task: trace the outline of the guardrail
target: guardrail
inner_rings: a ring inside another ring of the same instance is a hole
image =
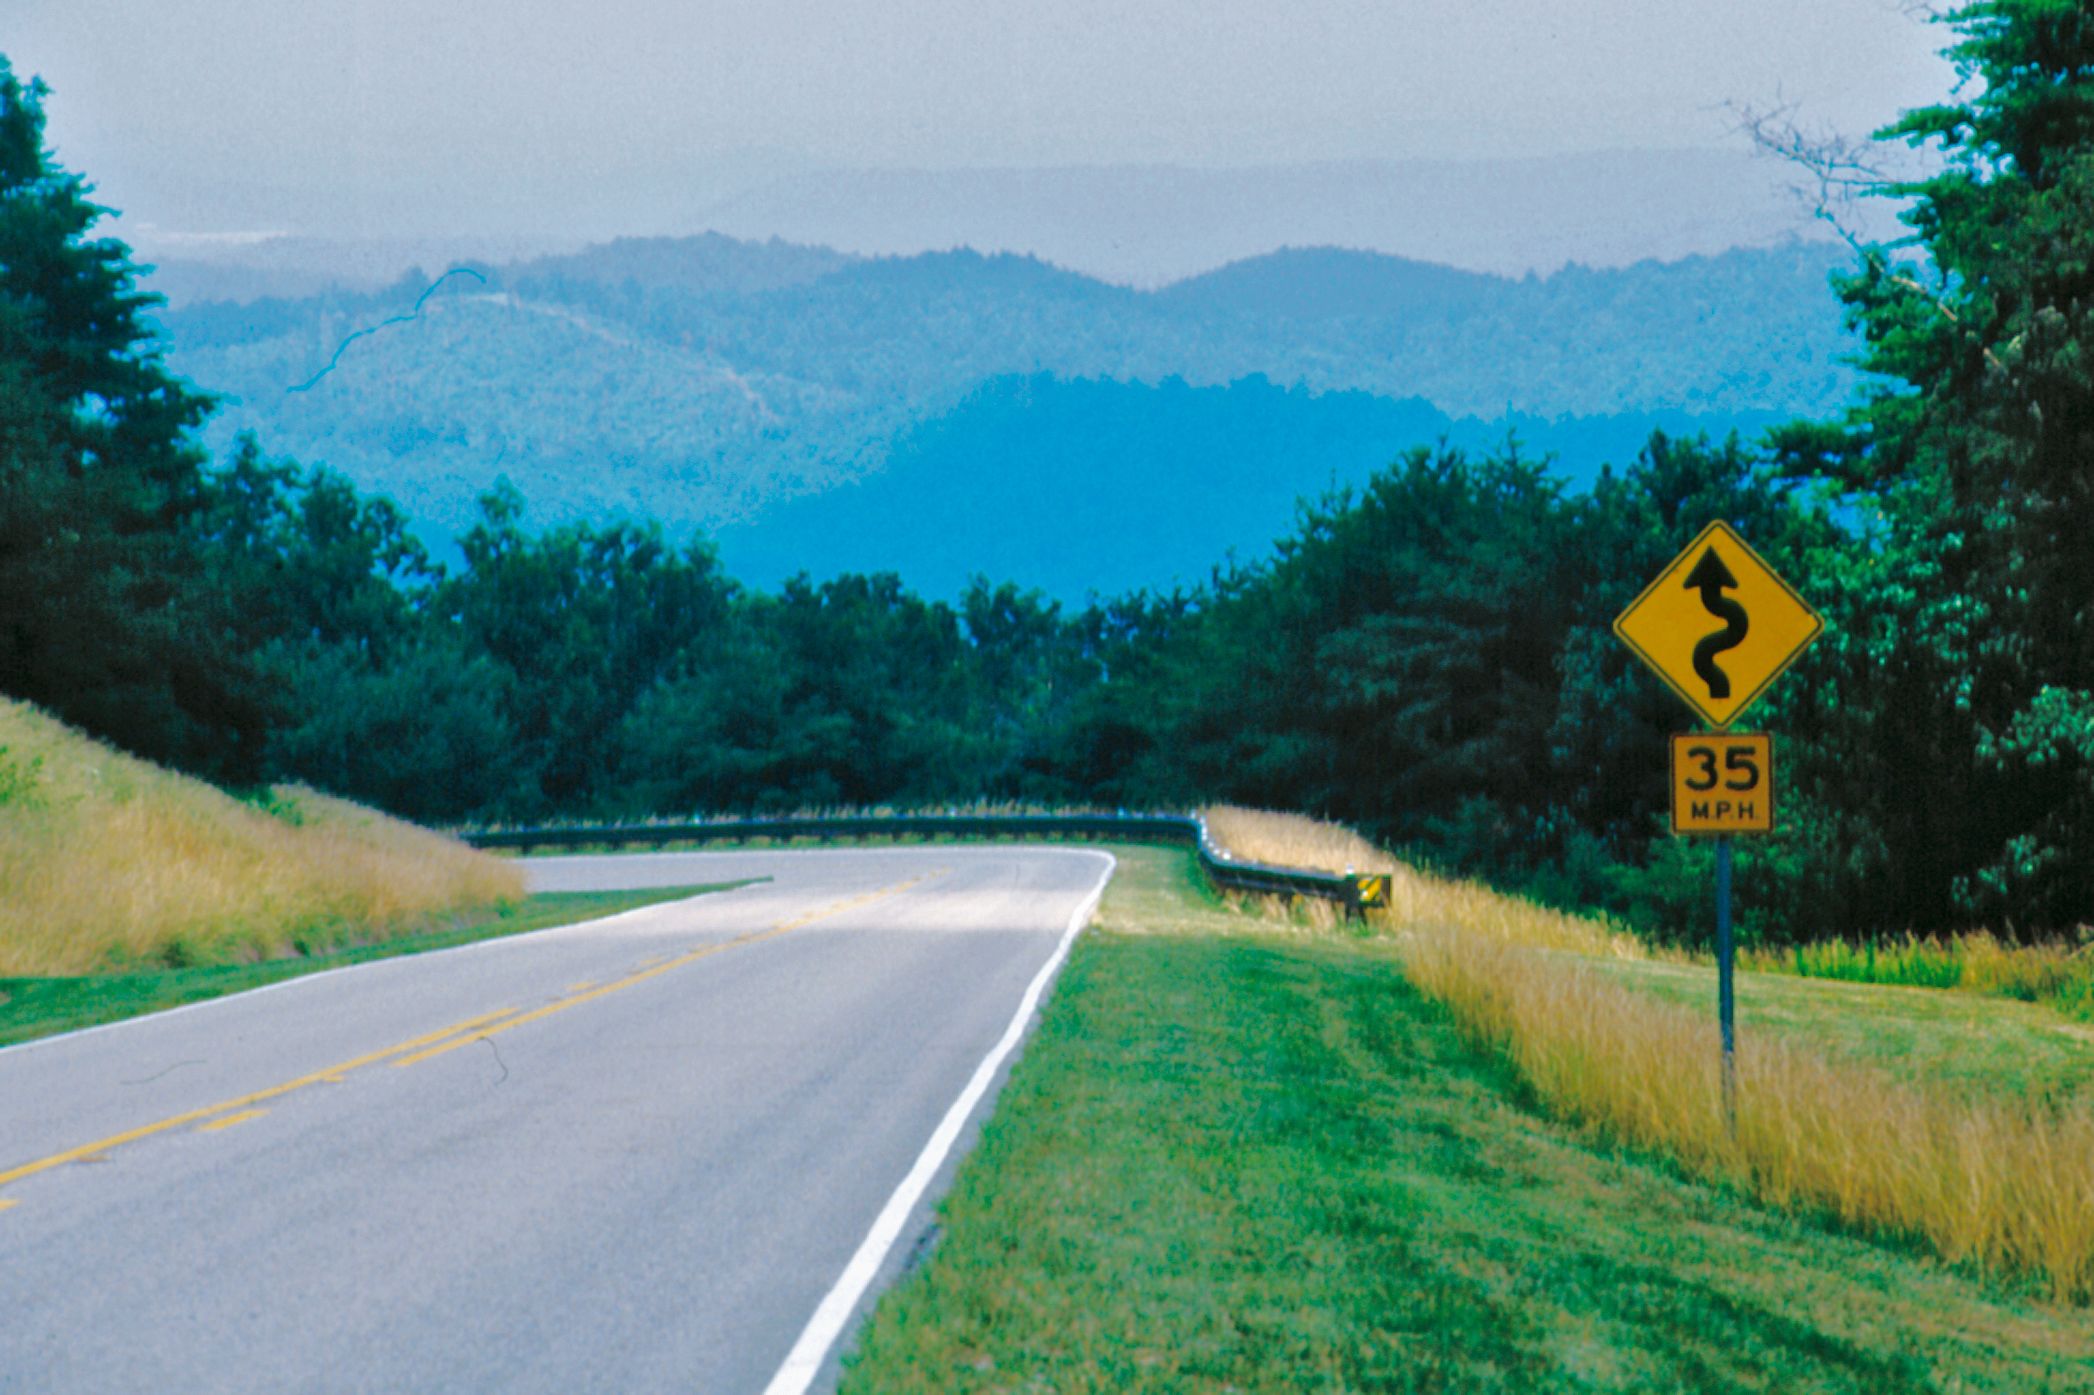
[[[907,837],[970,839],[1081,838],[1094,840],[1165,841],[1192,844],[1204,874],[1218,887],[1246,893],[1318,898],[1341,903],[1348,917],[1357,918],[1368,908],[1388,903],[1388,877],[1380,874],[1336,874],[1258,863],[1237,858],[1216,844],[1198,815],[1116,813],[1055,815],[905,814],[886,816],[784,817],[665,823],[535,827],[460,833],[460,837],[474,847],[528,852],[536,848],[649,847],[771,840]]]

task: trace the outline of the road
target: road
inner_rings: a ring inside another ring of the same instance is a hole
[[[297,979],[253,993],[0,1051],[0,1391],[303,1391],[790,1392],[833,1385],[838,1341],[928,1235],[929,1207],[983,1111],[1035,999],[1111,868],[1105,855],[1076,849],[936,848],[533,859],[534,889],[615,889],[770,877],[770,881],[573,926]]]

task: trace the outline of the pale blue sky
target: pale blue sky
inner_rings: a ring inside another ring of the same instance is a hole
[[[312,196],[419,202],[436,222],[472,220],[463,188],[548,209],[672,185],[727,194],[767,173],[814,168],[1176,164],[1226,166],[1342,159],[1499,156],[1726,144],[1726,100],[1796,100],[1814,120],[1857,133],[1946,90],[1950,72],[1933,54],[1945,34],[1902,15],[1893,0],[1057,0],[1051,3],[915,0],[10,0],[3,46],[21,74],[40,73],[55,87],[50,130],[64,160],[96,178],[106,199],[165,226],[236,228]]]

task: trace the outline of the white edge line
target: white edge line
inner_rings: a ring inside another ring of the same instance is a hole
[[[514,944],[557,931],[593,928],[693,900],[730,895],[753,886],[776,884],[768,877],[738,887],[700,892],[688,897],[652,903],[607,915],[504,935],[497,935],[455,946],[409,954],[392,955],[353,964],[300,973],[254,987],[73,1030],[0,1046],[0,1057],[148,1022],[157,1022],[176,1015],[214,1007],[267,992],[336,979],[359,971],[397,966],[406,961],[421,960]],[[641,892],[651,888],[625,888]]]
[[[1055,950],[1033,979],[1001,1038],[989,1052],[933,1132],[916,1161],[888,1199],[869,1230],[766,1387],[762,1395],[804,1395],[897,1240],[909,1214],[951,1152],[965,1124],[1006,1059],[1016,1047],[1046,987],[1099,902],[1118,863],[1111,853],[1096,852],[1107,864],[1094,887],[1074,911]]]

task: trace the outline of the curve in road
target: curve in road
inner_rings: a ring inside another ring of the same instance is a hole
[[[1088,849],[940,848],[533,859],[533,889],[623,889],[767,877],[769,881],[553,930],[292,980],[267,989],[0,1052],[0,1390],[691,1390],[789,1395],[834,1382],[838,1341],[928,1230],[928,1207],[1113,865]]]

